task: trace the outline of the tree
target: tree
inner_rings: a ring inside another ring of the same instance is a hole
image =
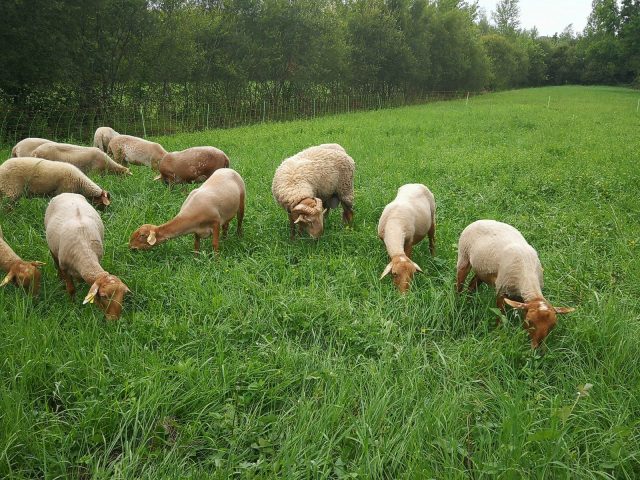
[[[503,35],[514,35],[517,31],[520,24],[519,17],[520,13],[518,0],[500,0],[496,6],[496,10],[492,14],[492,18],[496,25],[497,30]]]

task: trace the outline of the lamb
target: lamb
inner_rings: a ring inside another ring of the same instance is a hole
[[[74,279],[83,280],[91,287],[82,304],[96,302],[99,308],[104,311],[107,320],[117,320],[120,316],[125,294],[130,292],[129,288],[117,277],[104,270],[100,264],[103,254],[104,226],[99,215],[82,195],[71,193],[62,193],[51,200],[46,210],[45,219],[46,239],[60,278],[65,282],[66,290],[72,298],[75,293]]]
[[[44,144],[52,141],[47,139],[41,138],[26,138],[17,143],[13,148],[11,154],[12,157],[30,157],[35,149]]]
[[[537,348],[555,326],[557,321],[556,315],[572,312],[574,308],[554,307],[542,296],[543,278],[543,270],[536,251],[525,239],[518,230],[507,224],[491,220],[479,220],[466,227],[461,234],[458,245],[457,279],[456,289],[459,294],[462,290],[464,282],[471,268],[476,272],[469,285],[469,291],[475,291],[479,282],[484,282],[495,287],[497,294],[497,306],[503,313],[505,303],[526,313],[523,327],[528,331],[533,349]],[[522,302],[510,299],[519,298]]]
[[[148,141],[137,137],[126,135],[118,135],[109,142],[107,153],[111,154],[114,160],[118,163],[123,164],[126,162],[138,165],[148,166],[158,171],[160,162],[167,152],[160,144]]]
[[[0,288],[12,282],[24,288],[25,290],[30,291],[33,296],[37,296],[40,288],[41,274],[38,268],[46,264],[38,261],[24,261],[17,255],[3,238],[2,230],[0,227],[0,268],[8,273],[0,284]]]
[[[110,127],[98,127],[95,132],[93,146],[101,150],[106,153],[110,142],[114,137],[120,134]]]
[[[193,147],[182,151],[167,153],[162,159],[159,165],[160,174],[155,180],[162,179],[166,184],[199,182],[203,182],[217,169],[229,167],[229,160],[227,156],[223,151],[213,147]]]
[[[94,147],[87,147],[61,143],[50,142],[40,146],[34,150],[32,156],[36,158],[43,158],[49,160],[63,162],[71,164],[79,168],[83,173],[87,174],[91,171],[95,170],[104,173],[110,173],[132,175],[129,169],[115,162],[104,152],[98,148]]]
[[[97,205],[106,206],[110,205],[110,194],[92,181],[76,167],[70,164],[29,157],[10,158],[0,165],[0,196],[4,195],[14,201],[24,194],[41,195],[55,195],[65,192],[79,193],[91,200]]]
[[[217,170],[198,188],[192,191],[183,204],[178,214],[171,221],[159,226],[147,224],[141,226],[131,235],[129,245],[131,249],[146,250],[173,238],[190,233],[194,233],[194,249],[197,254],[200,248],[200,239],[211,235],[213,248],[216,254],[219,250],[219,235],[221,226],[225,237],[228,231],[230,221],[237,216],[237,235],[242,236],[242,223],[244,215],[245,199],[245,186],[242,178],[234,169],[223,168]]]
[[[411,260],[412,248],[428,235],[431,256],[435,254],[435,216],[436,206],[434,196],[430,190],[423,184],[406,184],[399,188],[396,198],[386,206],[380,218],[378,226],[378,236],[384,243],[389,256],[391,260],[381,275],[380,280],[391,272],[396,286],[403,293],[408,290],[411,280],[415,272],[422,272],[419,266]]]
[[[295,224],[299,224],[300,233],[304,227],[312,238],[318,239],[323,233],[324,214],[331,208],[335,208],[342,202],[344,223],[352,224],[354,191],[353,183],[355,167],[355,162],[339,144],[324,144],[305,149],[292,157],[285,159],[276,170],[272,185],[272,193],[275,199],[288,213],[290,225],[290,238],[295,239]]]

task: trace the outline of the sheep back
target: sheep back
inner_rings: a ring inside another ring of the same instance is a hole
[[[164,182],[171,183],[180,183],[203,182],[210,177],[212,173],[221,168],[229,168],[229,160],[226,154],[221,150],[214,147],[204,147],[193,147],[180,151],[167,153],[162,159],[159,166],[159,171]]]
[[[32,156],[33,151],[43,144],[51,142],[51,140],[40,138],[33,137],[24,139],[17,143],[13,148],[11,153],[13,157],[28,157]]]
[[[160,144],[142,139],[141,138],[127,135],[118,135],[109,142],[108,150],[112,155],[114,160],[118,163],[123,164],[127,162],[132,164],[152,167],[156,171],[162,159],[167,152]]]

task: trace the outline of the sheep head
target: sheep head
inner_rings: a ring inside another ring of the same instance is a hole
[[[554,307],[544,299],[538,299],[523,303],[515,301],[505,298],[505,303],[516,309],[525,311],[525,318],[523,324],[524,328],[528,331],[531,341],[531,347],[534,349],[538,348],[541,343],[556,325],[557,321],[557,314],[564,314],[572,312],[576,308],[566,307]]]
[[[394,283],[401,293],[405,293],[409,288],[413,275],[417,272],[422,272],[421,268],[414,262],[405,255],[397,255],[392,257],[391,261],[384,270],[380,278],[381,279],[390,273],[392,274]]]
[[[157,226],[149,224],[144,224],[131,234],[129,245],[130,249],[141,250],[146,250],[150,249],[157,244],[159,240],[157,236],[158,230]]]
[[[98,196],[92,197],[92,201],[96,207],[104,207],[109,206],[111,202],[110,201],[111,196],[110,196],[109,192],[103,190],[100,196]]]
[[[116,320],[120,317],[125,294],[131,291],[118,277],[107,273],[98,277],[92,285],[82,304],[92,303],[96,303],[99,308],[104,312],[107,320]]]
[[[30,291],[33,296],[37,296],[39,292],[41,277],[41,273],[38,267],[45,265],[44,263],[37,261],[30,262],[22,260],[18,260],[11,265],[7,274],[0,284],[0,287],[4,286],[12,282],[24,288],[25,290]]]
[[[303,225],[307,232],[312,238],[317,239],[323,234],[323,222],[325,210],[323,210],[322,200],[319,198],[309,198],[304,199],[297,205],[293,208],[292,213],[295,219],[294,223]]]

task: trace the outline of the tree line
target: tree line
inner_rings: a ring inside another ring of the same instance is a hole
[[[301,91],[333,92],[358,90],[362,92],[503,89],[516,87],[578,83],[599,84],[640,83],[640,0],[594,0],[586,29],[575,33],[570,26],[554,36],[540,36],[536,30],[520,29],[518,0],[500,0],[494,12],[483,12],[474,1],[448,0],[11,0],[0,3],[0,18],[4,19],[0,36],[0,102],[44,108],[59,105],[83,107],[166,100],[230,99],[255,94],[287,97]]]

